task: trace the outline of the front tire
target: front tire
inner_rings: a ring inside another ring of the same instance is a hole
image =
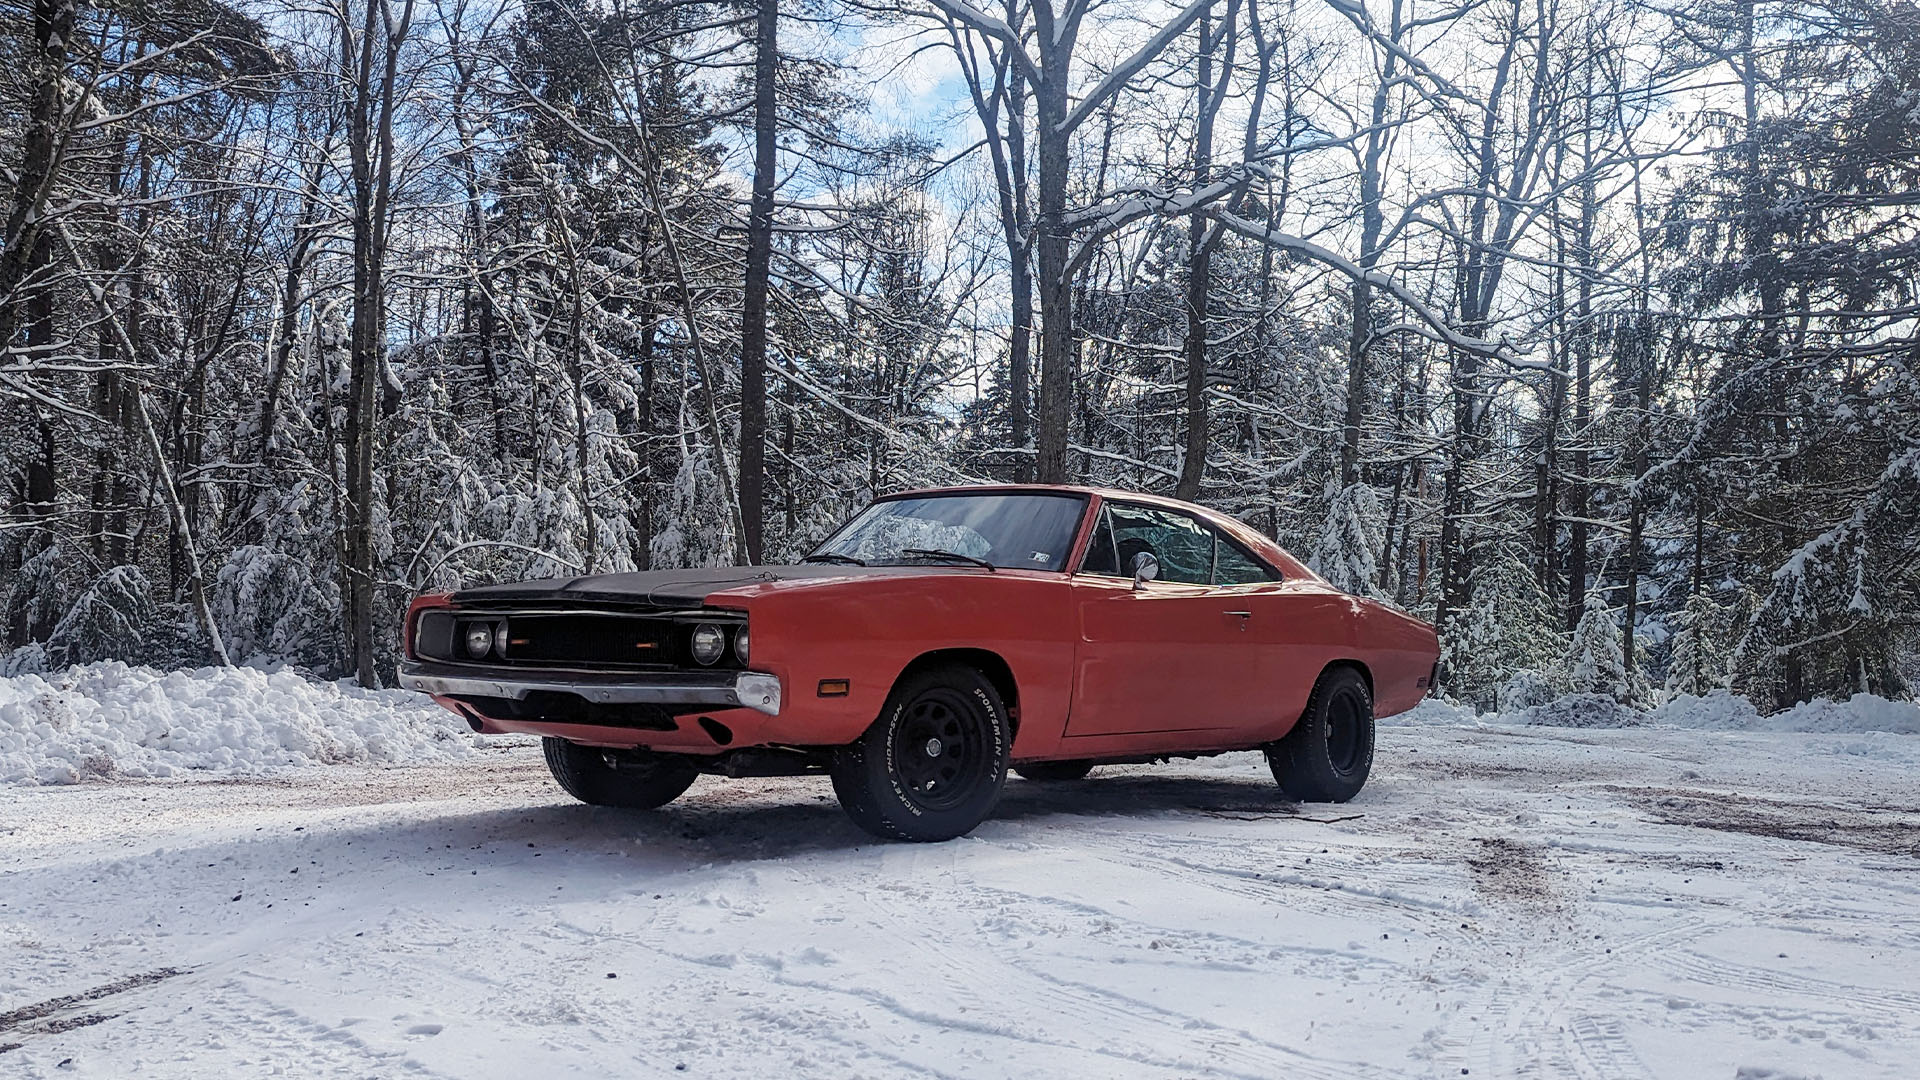
[[[697,766],[684,756],[636,751],[616,769],[601,750],[551,737],[543,737],[543,753],[550,771],[561,788],[578,800],[590,805],[649,810],[669,803],[685,792],[699,775]]]
[[[1003,703],[993,685],[974,668],[946,666],[915,673],[896,686],[877,721],[857,741],[836,751],[830,772],[842,808],[859,827],[880,838],[924,842],[942,841],[966,834],[987,817],[996,805],[1007,776],[1011,734]]]
[[[1284,794],[1297,801],[1345,803],[1359,793],[1369,776],[1374,751],[1375,727],[1371,694],[1364,677],[1354,668],[1343,666],[1326,670],[1317,682],[1302,718],[1285,737],[1265,749],[1271,771]]]

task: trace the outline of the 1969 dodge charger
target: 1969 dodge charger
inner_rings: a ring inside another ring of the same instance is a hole
[[[702,772],[736,777],[827,773],[848,816],[878,837],[934,842],[967,833],[993,812],[1010,768],[1029,781],[1077,781],[1095,765],[1262,748],[1283,793],[1301,801],[1347,801],[1362,789],[1374,757],[1375,717],[1410,709],[1429,687],[1438,655],[1434,630],[1412,617],[1332,588],[1275,545],[1233,518],[1164,498],[1082,487],[984,486],[903,492],[872,502],[798,565],[621,573],[490,586],[416,598],[406,617],[402,685],[428,693],[480,732],[541,734],[552,775],[570,795],[591,804],[650,809],[679,797]]]

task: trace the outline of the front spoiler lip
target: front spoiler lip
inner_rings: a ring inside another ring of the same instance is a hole
[[[542,677],[534,673],[504,672],[497,668],[481,673],[446,669],[408,661],[400,666],[399,680],[402,687],[439,696],[462,695],[521,699],[534,692],[573,693],[591,702],[613,704],[701,705],[750,708],[772,717],[780,714],[782,689],[776,676],[760,672],[718,673],[697,681],[678,675],[636,675],[564,677]]]

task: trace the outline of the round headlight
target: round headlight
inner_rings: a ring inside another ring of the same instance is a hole
[[[494,639],[494,630],[491,624],[482,622],[468,623],[464,630],[464,643],[469,657],[478,658],[486,656],[492,647]]]
[[[712,624],[700,624],[693,632],[691,639],[691,650],[694,660],[703,665],[712,665],[720,659],[725,649],[725,635],[719,626]]]
[[[734,649],[739,660],[743,665],[750,663],[749,640],[749,628],[743,625],[737,631],[734,638]]]
[[[508,623],[503,620],[495,625],[492,640],[492,647],[495,654],[499,657],[504,659],[506,654],[508,642]]]

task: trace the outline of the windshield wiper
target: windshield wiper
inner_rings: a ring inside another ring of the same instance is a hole
[[[993,564],[983,559],[943,549],[907,548],[901,550],[900,554],[905,556],[930,559],[938,559],[963,562],[978,566],[992,571],[998,569]]]
[[[834,552],[820,552],[806,555],[801,561],[805,563],[820,562],[853,565],[864,567],[868,565],[864,560],[851,556]]]

